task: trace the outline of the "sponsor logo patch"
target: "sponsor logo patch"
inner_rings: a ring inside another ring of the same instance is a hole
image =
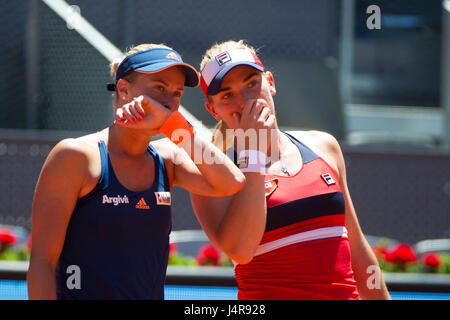
[[[141,197],[141,198],[136,205],[136,208],[139,209],[143,209],[147,210],[150,209],[150,208],[143,197]]]
[[[265,196],[267,197],[271,195],[275,190],[278,186],[278,180],[279,179],[275,178],[267,181],[265,181]]]
[[[237,160],[237,164],[239,168],[246,168],[248,167],[248,163],[249,159],[248,157],[242,157]]]
[[[158,205],[166,205],[170,206],[171,204],[171,193],[169,192],[155,192],[156,201]]]
[[[110,197],[106,195],[103,195],[102,202],[102,204],[114,204],[112,205],[117,206],[120,204],[128,204],[129,202],[129,200],[127,196],[125,195],[123,196],[117,195],[117,197]]]
[[[328,186],[333,185],[336,183],[332,177],[329,173],[323,173],[325,174],[321,174],[322,179],[323,179]]]
[[[219,65],[220,66],[221,66],[226,63],[232,60],[228,52],[226,51],[219,54],[215,57],[216,60]]]

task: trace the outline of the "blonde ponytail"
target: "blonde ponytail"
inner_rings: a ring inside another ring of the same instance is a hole
[[[220,120],[216,125],[213,131],[212,138],[212,143],[217,147],[224,152],[233,146],[233,140],[234,136],[229,134],[227,136],[227,129],[230,129],[229,128],[223,120]]]

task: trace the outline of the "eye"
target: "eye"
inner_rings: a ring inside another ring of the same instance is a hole
[[[232,93],[230,92],[225,93],[224,96],[223,94],[221,98],[226,100],[227,99],[228,99],[232,97]]]
[[[250,88],[252,88],[258,85],[258,81],[256,80],[252,80],[254,81],[249,82],[247,87]]]
[[[178,91],[176,91],[175,93],[174,91],[174,96],[177,97],[181,97],[182,96],[182,92]]]
[[[160,92],[164,92],[165,88],[162,86],[155,86],[155,89]]]

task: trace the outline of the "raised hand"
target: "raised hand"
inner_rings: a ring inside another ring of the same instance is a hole
[[[237,131],[236,134],[239,143],[245,143],[245,147],[245,149],[251,148],[260,150],[266,153],[270,146],[271,136],[271,130],[275,128],[275,117],[267,103],[264,99],[249,99],[244,105],[241,114],[235,112],[233,115],[235,122],[235,128],[242,129],[245,136],[245,142],[244,142],[240,136],[242,132]]]
[[[135,98],[130,102],[116,109],[116,120],[114,123],[128,128],[143,129],[159,129],[173,112],[147,95],[142,95]]]

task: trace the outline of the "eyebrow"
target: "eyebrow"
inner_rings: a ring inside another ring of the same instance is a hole
[[[250,73],[242,82],[245,82],[252,78],[253,76],[258,75],[258,72],[254,72]],[[219,93],[223,91],[226,91],[231,89],[231,87],[227,87],[219,89],[217,93]]]
[[[166,83],[168,82],[166,82],[161,79],[152,79],[153,82],[159,82],[165,85],[166,86],[170,86]],[[180,87],[182,88],[177,88],[177,90],[179,90],[184,91],[184,87]]]
[[[254,76],[260,74],[257,72],[253,72],[242,81],[245,82],[252,78]]]

